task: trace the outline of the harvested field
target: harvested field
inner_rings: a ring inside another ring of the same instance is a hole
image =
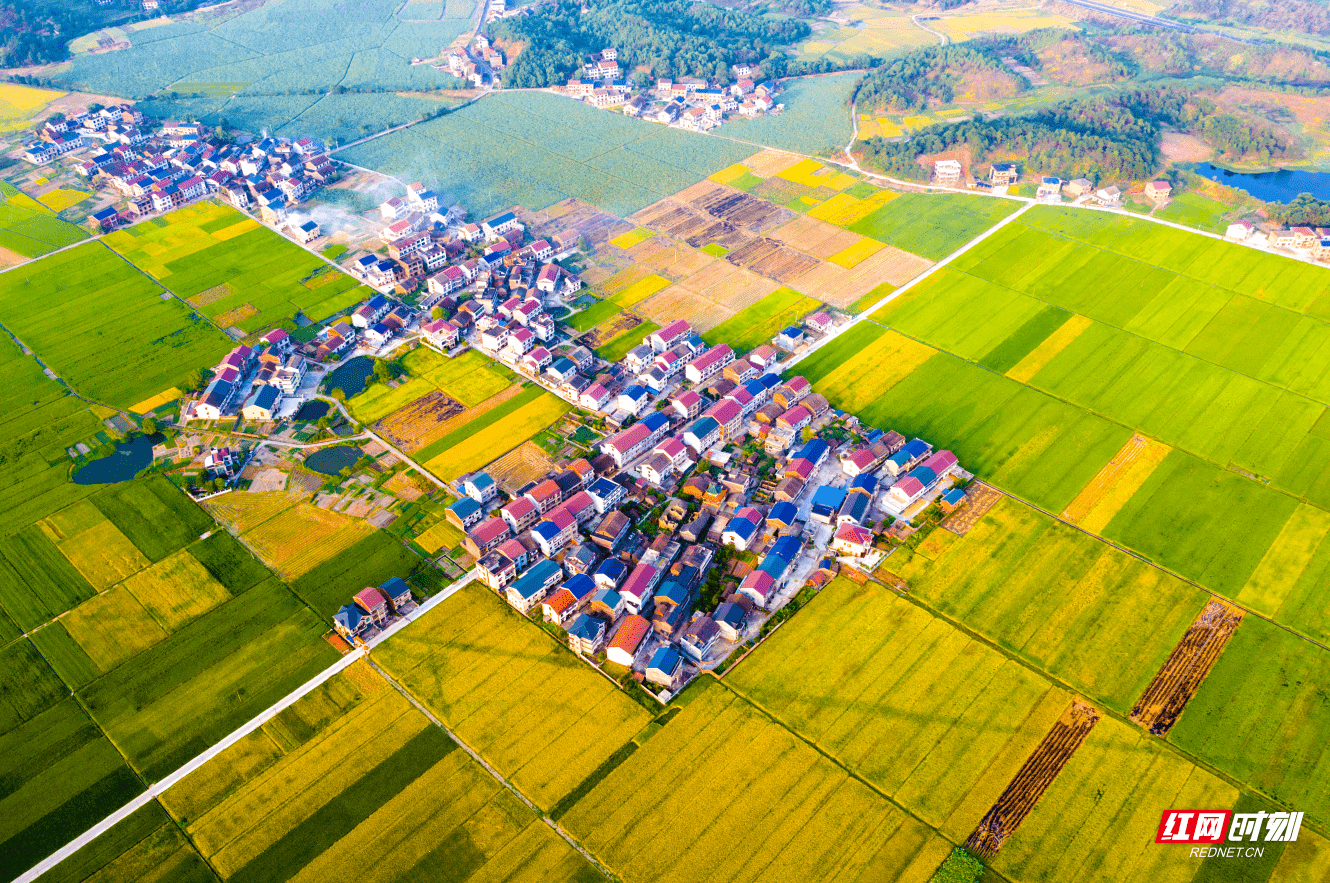
[[[491,463],[486,471],[499,485],[504,491],[512,495],[524,485],[531,481],[541,478],[553,469],[555,465],[554,461],[538,444],[528,441]]]
[[[247,532],[243,537],[264,562],[286,580],[296,578],[353,545],[373,530],[362,521],[321,509],[309,503],[300,503],[295,507]]]
[[[520,214],[527,216],[534,236],[571,243],[583,236],[595,248],[634,230],[634,226],[616,216],[574,198],[568,198],[534,215],[524,212]]]
[[[1062,513],[1063,517],[1093,531],[1102,531],[1112,518],[1145,482],[1172,449],[1136,433],[1085,487]]]
[[[884,282],[897,287],[918,275],[932,265],[932,261],[893,247],[887,246],[848,267],[831,261],[822,261],[792,282],[792,286],[809,295],[839,308],[847,308]]]
[[[746,267],[783,283],[789,283],[818,265],[817,260],[769,238],[761,237],[733,250],[726,256],[726,260],[735,265]]]
[[[231,493],[209,499],[201,504],[206,511],[237,534],[245,532],[294,505],[298,499],[296,495],[283,492],[264,493]]]
[[[235,293],[228,283],[223,282],[205,290],[187,299],[187,303],[196,307],[201,307],[213,302],[229,297]]]
[[[1162,738],[1168,734],[1215,664],[1231,636],[1243,619],[1244,611],[1214,598],[1201,612],[1131,711],[1130,719]]]
[[[878,243],[834,225],[806,215],[801,215],[771,233],[771,237],[822,260],[826,260],[850,247],[863,242]]]
[[[769,230],[786,221],[792,216],[789,210],[739,191],[704,181],[675,196],[688,199],[691,205],[712,217],[733,225],[759,233]],[[685,196],[696,190],[695,195]]]
[[[466,410],[462,404],[441,391],[435,390],[375,423],[375,429],[395,444],[409,451],[414,451],[438,436],[435,431]]]
[[[765,178],[774,176],[802,161],[802,157],[771,149],[766,149],[740,162],[747,167],[756,175]]]
[[[795,215],[791,211],[743,192],[708,181],[704,181],[650,206],[633,216],[633,220],[645,227],[665,232],[697,248],[713,243],[732,249],[750,239],[748,233],[762,233],[783,224]]]
[[[698,331],[706,331],[743,309],[757,302],[777,288],[776,282],[742,267],[735,266],[727,261],[714,261],[693,274],[639,304],[635,311],[645,318],[662,325],[679,318],[687,319]]]
[[[623,312],[603,322],[581,336],[579,343],[592,349],[597,349],[620,335],[628,332],[642,324],[643,320],[639,317],[627,312]]]
[[[650,268],[637,264],[632,264],[603,280],[597,287],[602,294],[607,296],[615,294],[637,283],[651,275]]]
[[[942,523],[942,527],[960,536],[964,536],[992,507],[1001,498],[1001,492],[986,484],[976,481],[967,488],[967,503],[962,509],[952,514]]]
[[[1073,699],[1072,704],[1026,761],[966,842],[965,847],[983,856],[991,856],[999,851],[1004,841],[1016,830],[1088,735],[1099,718],[1099,713],[1092,707]]]

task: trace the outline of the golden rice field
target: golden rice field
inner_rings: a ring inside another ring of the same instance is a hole
[[[1135,433],[1124,446],[1082,490],[1061,515],[1094,533],[1100,533],[1127,502],[1144,484],[1171,451],[1171,447]]]
[[[79,645],[98,669],[106,672],[167,637],[167,632],[129,590],[121,584],[84,602],[59,619],[59,623]]]
[[[431,472],[448,481],[463,474],[477,469],[548,427],[572,407],[564,400],[552,395],[543,395],[454,446],[438,454],[423,465]]]
[[[192,619],[228,600],[232,596],[193,555],[183,549],[127,579],[123,585],[167,631],[173,631]]]
[[[270,519],[275,515],[295,505],[300,497],[283,491],[254,493],[235,492],[205,500],[201,505],[217,520],[231,528],[234,533],[242,534]]]
[[[294,507],[244,532],[241,537],[272,569],[285,579],[294,579],[343,551],[375,530],[362,520],[323,509],[306,502],[300,502]]]
[[[172,387],[160,393],[131,406],[130,410],[138,414],[145,414],[160,406],[176,400],[183,394],[178,388]]]
[[[113,523],[101,516],[100,512],[89,501],[81,501],[70,508],[102,519],[66,538],[57,540],[57,545],[61,552],[95,589],[104,590],[148,566],[150,562]],[[69,518],[67,510],[47,520],[49,524],[58,518]]]

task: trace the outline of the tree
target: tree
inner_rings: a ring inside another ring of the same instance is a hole
[[[203,374],[200,368],[193,368],[186,376],[184,383],[186,390],[196,390],[203,386]]]
[[[806,443],[817,437],[816,432],[810,427],[804,427],[801,434],[802,440]]]
[[[430,316],[432,320],[440,320],[444,318],[444,311],[442,307],[437,305],[431,310]]]
[[[385,360],[376,360],[374,368],[374,373],[377,380],[385,384],[394,379],[395,373],[392,364]]]
[[[333,389],[331,392],[331,397],[338,402],[345,402],[346,398],[345,392],[339,387]]]
[[[144,434],[149,436],[154,435],[158,432],[158,425],[156,419],[152,417],[147,417],[142,420],[141,425],[141,429]]]

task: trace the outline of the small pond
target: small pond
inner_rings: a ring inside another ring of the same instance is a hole
[[[305,402],[297,412],[294,419],[300,422],[314,422],[327,415],[330,410],[330,405],[327,401],[313,400]]]
[[[1310,193],[1319,199],[1330,200],[1330,172],[1319,172],[1285,169],[1266,172],[1250,173],[1237,172],[1207,163],[1202,163],[1195,167],[1196,174],[1234,188],[1238,188],[1263,201],[1270,202],[1288,203],[1302,193]]]
[[[373,360],[367,356],[358,356],[344,363],[331,373],[324,381],[324,389],[328,392],[340,388],[347,398],[351,398],[363,391],[367,379],[373,371]]]
[[[163,436],[158,434],[153,436],[139,436],[130,441],[117,443],[115,452],[108,456],[90,461],[80,468],[73,476],[73,482],[82,485],[107,484],[128,481],[151,464],[153,458],[152,453],[154,445],[164,440]]]
[[[362,448],[355,446],[336,446],[319,450],[311,454],[305,459],[304,464],[310,470],[329,476],[338,475],[342,469],[352,466],[363,456]]]

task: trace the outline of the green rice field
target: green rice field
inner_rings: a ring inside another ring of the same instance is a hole
[[[781,287],[702,334],[703,339],[709,344],[728,343],[738,352],[744,352],[770,342],[786,326],[799,324],[805,316],[817,310],[821,303],[788,287]]]
[[[899,195],[861,219],[845,225],[849,229],[862,235],[932,260],[940,259],[1018,209],[1018,204],[1007,200],[960,194],[926,194],[906,193]]]
[[[320,321],[369,297],[372,292],[344,273],[233,208],[213,202],[202,202],[109,234],[104,241],[119,254],[223,327],[239,329],[250,336],[289,321],[299,312]]]
[[[51,210],[7,182],[0,182],[0,246],[29,259],[87,239],[88,233],[78,227],[60,219]]]
[[[89,243],[15,269],[0,276],[0,321],[79,394],[124,408],[182,382],[192,369],[213,365],[233,344],[226,336],[179,301],[165,296],[157,285],[100,243]]]
[[[402,364],[407,376],[395,388],[379,383],[371,384],[361,393],[348,401],[353,414],[362,422],[373,422],[432,392],[441,391],[467,407],[477,405],[509,386],[517,378],[509,370],[493,362],[478,350],[470,350],[455,358],[445,357],[427,346],[417,346],[403,357]]]

